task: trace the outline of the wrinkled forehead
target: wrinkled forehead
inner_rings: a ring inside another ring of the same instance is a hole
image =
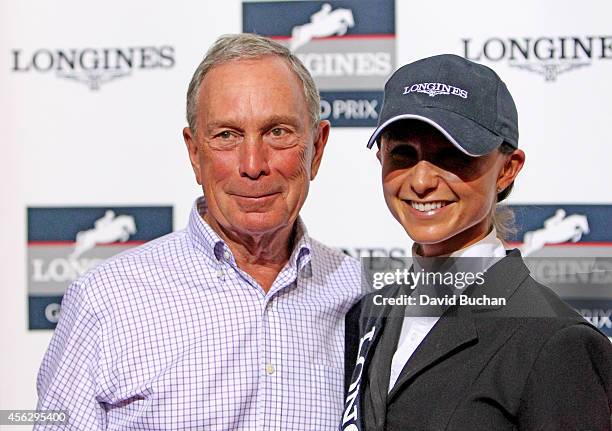
[[[199,97],[199,115],[207,121],[215,121],[225,119],[266,118],[291,115],[296,115],[300,117],[308,116],[308,107],[303,92],[301,82],[295,73],[290,68],[284,59],[274,56],[269,56],[264,58],[249,60],[239,60],[223,63],[215,66],[207,73],[202,82]]]
[[[200,97],[212,89],[232,90],[239,93],[251,87],[272,88],[287,87],[297,94],[302,93],[301,79],[291,68],[288,62],[281,57],[272,55],[242,59],[233,59],[222,62],[211,67],[203,78],[200,87]]]

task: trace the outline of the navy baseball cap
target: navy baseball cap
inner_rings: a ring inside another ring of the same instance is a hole
[[[378,141],[384,129],[394,122],[409,119],[424,121],[437,129],[454,145],[463,152],[471,156],[481,156],[491,152],[505,142],[514,148],[518,148],[518,117],[515,104],[505,84],[492,69],[455,55],[443,54],[419,60],[399,68],[390,78],[385,85],[383,107],[379,116],[378,125],[368,142],[369,149]]]

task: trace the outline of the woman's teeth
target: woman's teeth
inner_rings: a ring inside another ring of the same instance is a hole
[[[410,204],[413,208],[419,211],[423,212],[427,212],[433,210],[438,209],[446,205],[448,203],[441,201],[436,202],[420,203],[412,201],[411,200]]]

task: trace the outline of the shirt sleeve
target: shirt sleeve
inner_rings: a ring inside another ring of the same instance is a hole
[[[75,281],[68,289],[63,297],[59,321],[41,365],[37,380],[38,410],[59,410],[66,411],[68,416],[68,425],[57,426],[47,425],[34,426],[34,430],[101,430],[106,428],[106,413],[103,405],[96,400],[96,380],[101,326],[87,299],[85,289]]]
[[[612,345],[606,337],[587,325],[578,324],[560,330],[544,345],[530,372],[521,401],[519,412],[519,429],[524,431],[539,430],[593,430],[602,431],[611,430],[612,364]]]

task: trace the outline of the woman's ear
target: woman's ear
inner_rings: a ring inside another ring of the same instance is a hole
[[[505,155],[505,158],[503,166],[498,176],[497,183],[497,190],[500,191],[506,189],[515,179],[525,163],[525,153],[519,149],[515,149],[512,153]]]

